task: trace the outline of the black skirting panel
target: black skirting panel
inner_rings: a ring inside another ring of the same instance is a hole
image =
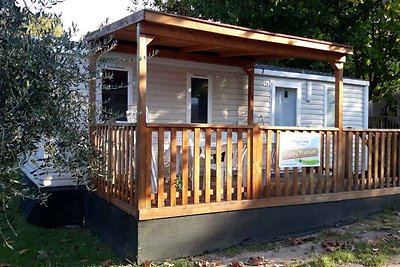
[[[143,221],[139,221],[93,194],[88,194],[86,212],[87,224],[91,230],[123,256],[142,262],[149,260],[161,260],[201,254],[208,251],[225,248],[242,243],[268,242],[315,232],[323,228],[351,222],[355,220],[380,211],[389,206],[400,209],[400,195],[378,197],[323,203],[227,212]]]

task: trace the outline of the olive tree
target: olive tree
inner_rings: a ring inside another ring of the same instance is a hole
[[[38,172],[48,169],[55,169],[59,172],[63,172],[74,177],[77,185],[83,185],[90,187],[88,180],[89,174],[93,169],[95,155],[91,147],[89,132],[87,126],[88,103],[87,96],[78,90],[79,86],[85,85],[92,76],[87,70],[87,56],[93,52],[84,41],[75,42],[70,39],[75,30],[60,31],[60,18],[48,12],[50,7],[57,4],[57,0],[47,0],[33,1],[33,6],[20,5],[14,0],[0,0],[0,138],[0,220],[7,220],[6,211],[12,202],[21,197],[32,197],[43,201],[43,195],[30,192],[26,189],[21,181],[20,166],[25,163],[40,144],[45,146],[48,157],[44,159],[39,159],[37,164],[41,167]],[[0,234],[7,244],[7,231],[0,225]]]

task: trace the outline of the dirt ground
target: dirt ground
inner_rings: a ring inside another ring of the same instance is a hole
[[[250,266],[272,266],[276,267],[293,266],[349,266],[353,267],[366,266],[400,266],[400,214],[392,210],[388,210],[380,214],[362,220],[358,220],[352,224],[326,229],[316,234],[295,238],[273,243],[268,245],[263,244],[253,245],[243,245],[199,257],[194,260],[198,266],[231,266],[235,267]]]

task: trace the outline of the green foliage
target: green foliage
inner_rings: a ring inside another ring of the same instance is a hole
[[[87,111],[88,107],[87,98],[78,91],[78,86],[86,83],[89,77],[85,62],[89,52],[84,42],[73,42],[70,38],[74,31],[59,32],[59,17],[46,13],[47,8],[57,3],[57,0],[45,0],[35,1],[35,9],[17,6],[15,0],[0,0],[0,114],[0,215],[4,215],[6,210],[16,197],[31,197],[43,200],[43,196],[32,195],[24,188],[19,179],[19,169],[40,144],[44,145],[48,157],[38,159],[36,163],[41,170],[33,174],[44,174],[48,171],[66,173],[75,178],[77,185],[88,185],[89,172],[93,170],[94,155],[91,145],[87,127]],[[43,27],[44,20],[47,24]]]
[[[204,1],[200,0],[155,0],[154,7],[163,11],[169,12],[253,28],[319,39],[328,40],[339,43],[345,43],[354,47],[354,55],[349,57],[346,65],[346,75],[368,80],[370,81],[370,96],[374,99],[380,97],[390,98],[400,86],[400,0],[387,0],[383,1],[377,0],[317,0],[313,1],[301,0],[272,0],[268,1],[258,0],[251,0],[247,1],[235,0]],[[291,67],[304,68],[322,71],[331,71],[330,66],[324,62],[312,62],[304,60],[283,60],[267,63]]]

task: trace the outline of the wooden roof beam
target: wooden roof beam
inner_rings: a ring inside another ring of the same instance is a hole
[[[353,52],[350,46],[338,44],[330,42],[302,37],[257,30],[243,27],[209,21],[188,17],[146,10],[145,15],[145,22],[154,23],[171,27],[176,27],[180,29],[197,30],[224,35],[231,37],[237,37],[257,41],[269,42],[276,44],[288,45],[296,47],[306,47],[314,49],[329,51],[345,54],[352,54]]]
[[[148,54],[150,54],[157,49],[158,52],[155,57],[159,57],[177,59],[207,63],[214,64],[227,65],[231,66],[242,67],[246,66],[255,62],[254,58],[246,58],[242,59],[234,58],[223,58],[215,56],[199,54],[182,53],[181,51],[177,50],[171,50],[163,48],[149,47]],[[112,50],[115,52],[127,53],[132,54],[136,54],[136,45],[132,44],[131,45],[127,44],[119,44]]]
[[[219,53],[219,56],[224,58],[229,57],[247,56],[255,56],[264,54],[257,51],[237,51],[231,52],[233,51],[229,52]]]
[[[345,62],[345,57],[342,53],[338,53],[307,48],[288,45],[279,45],[256,41],[240,38],[227,36],[199,31],[190,30],[182,28],[177,29],[173,27],[159,24],[150,23],[142,23],[142,32],[145,34],[173,39],[184,41],[188,41],[202,45],[210,45],[233,50],[243,50],[259,52],[261,55],[264,54],[281,56],[285,58],[299,58],[315,60]]]
[[[202,45],[204,44],[198,45],[198,44],[196,45],[188,46],[181,49],[180,50],[181,52],[186,53],[196,52],[210,50],[218,48],[218,47],[213,46],[209,45]]]
[[[151,46],[158,45],[168,42],[169,39],[168,38],[156,37],[148,44]]]

